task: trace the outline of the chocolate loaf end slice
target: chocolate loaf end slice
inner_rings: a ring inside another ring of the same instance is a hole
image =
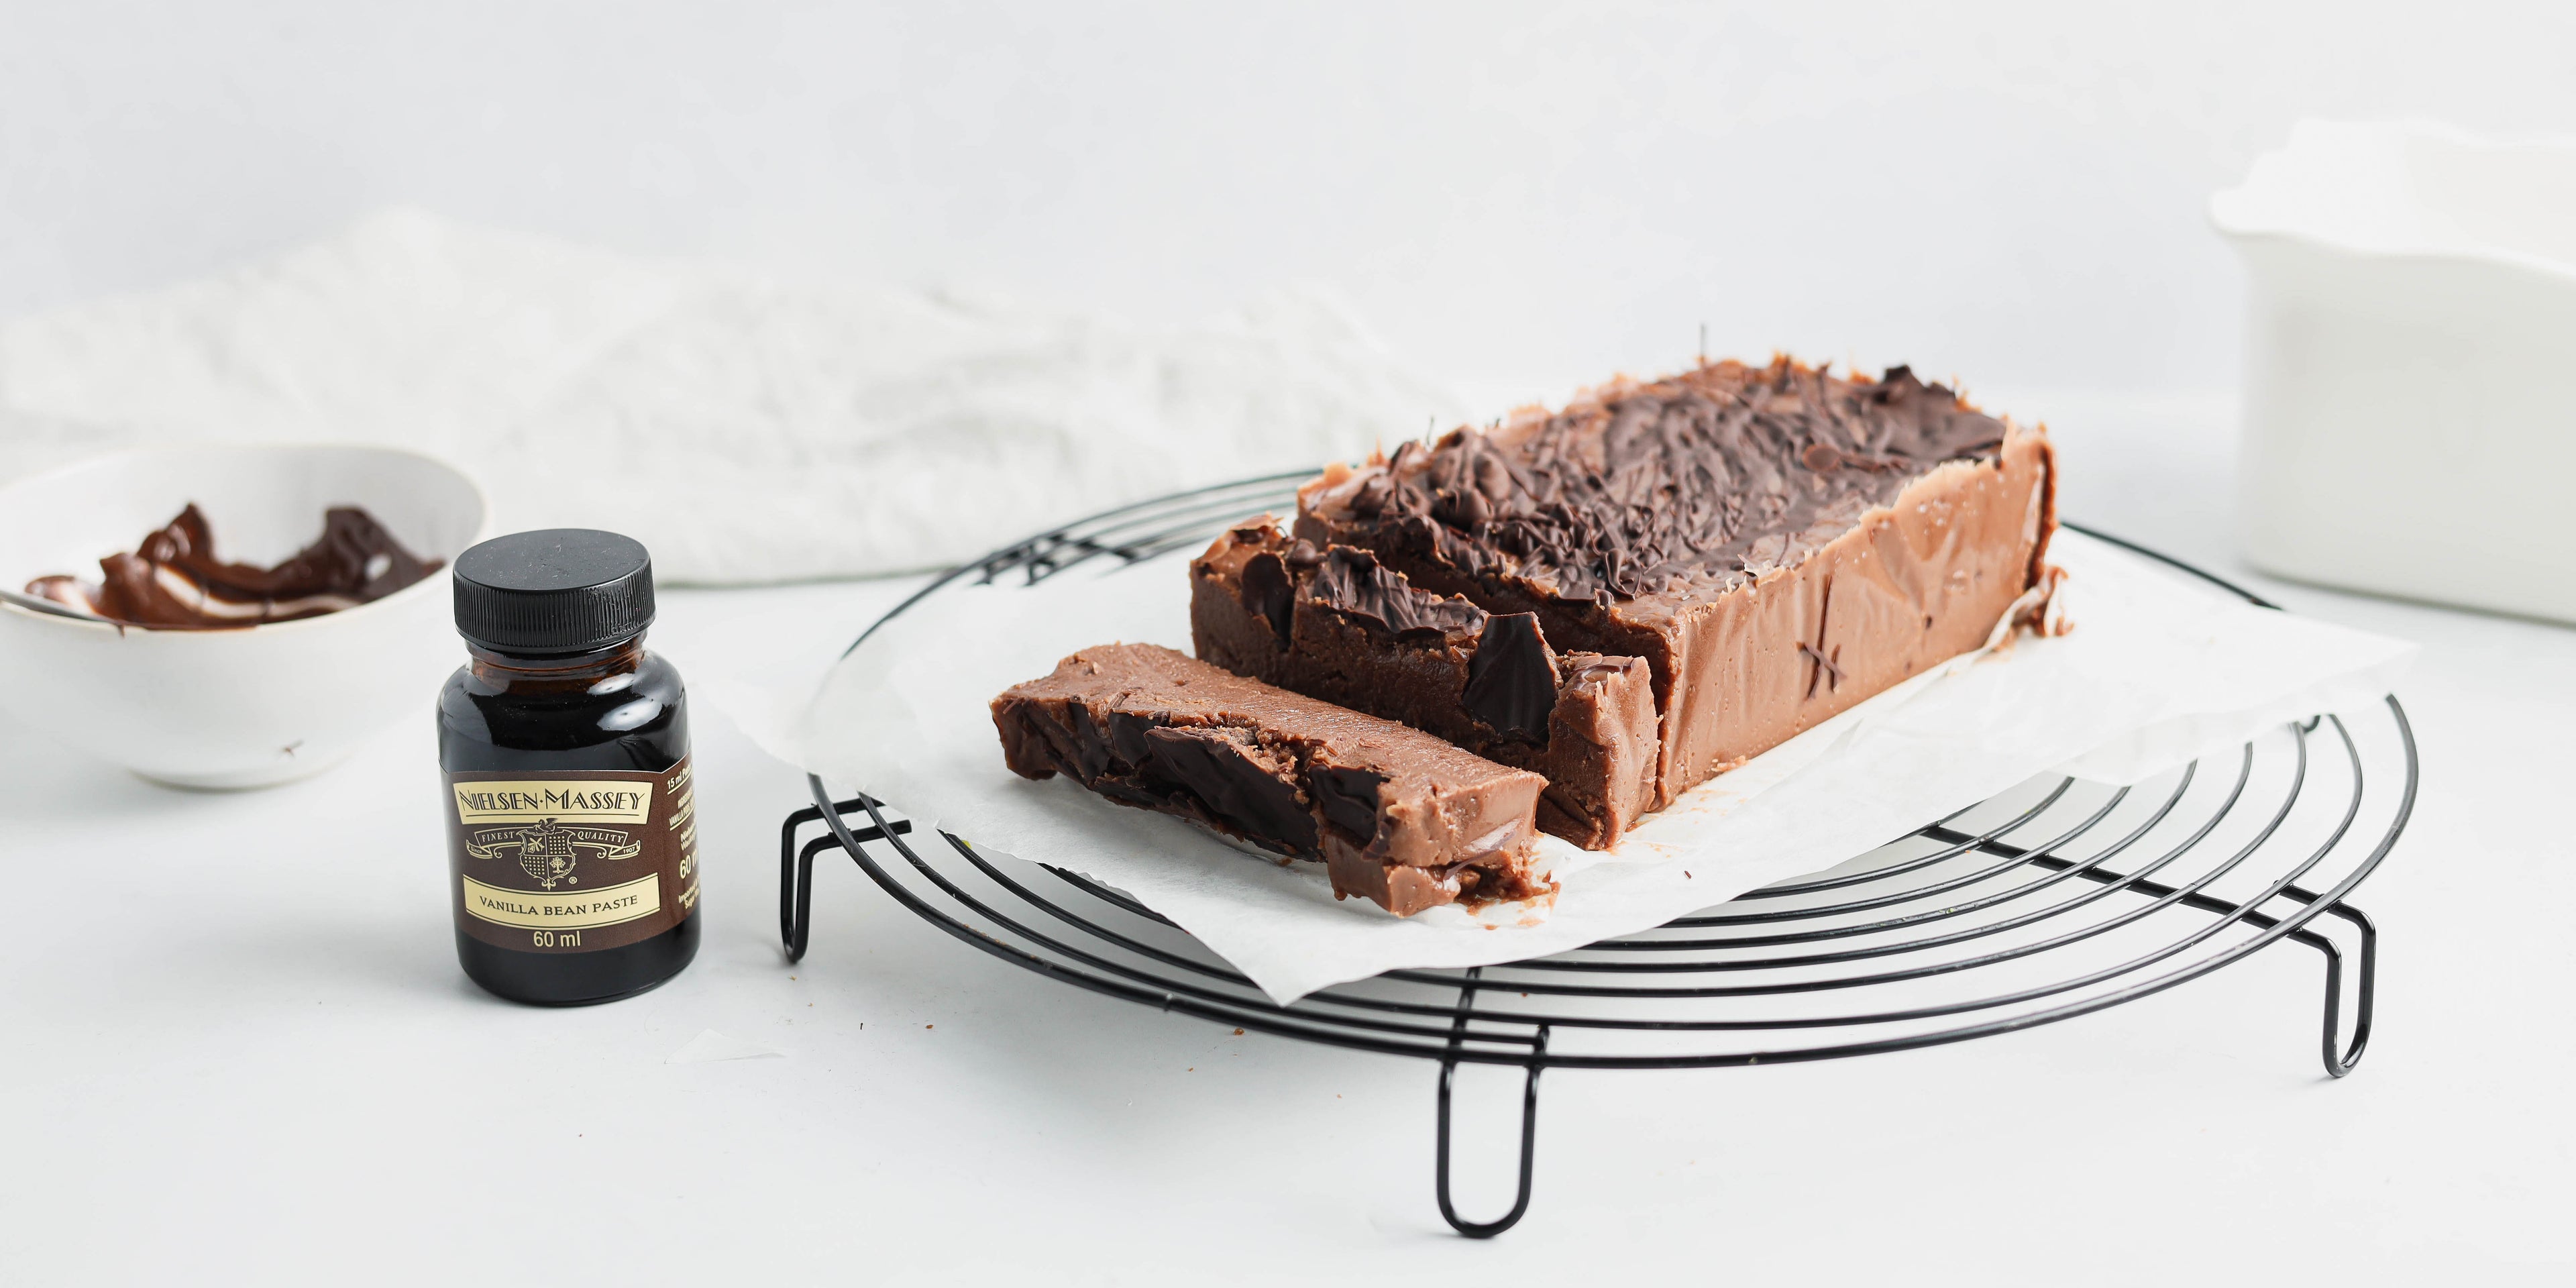
[[[1473,904],[1538,896],[1554,887],[1534,871],[1535,810],[1544,779],[1470,754],[1428,734],[1252,680],[1159,646],[1119,644],[1086,649],[1062,660],[1051,675],[1012,687],[991,705],[1009,768],[1037,780],[1061,773],[1114,802],[1180,816],[1275,854],[1326,861],[1337,898],[1360,894],[1401,917],[1454,901]]]
[[[1651,666],[1662,727],[1657,805],[1914,674],[1983,645],[1998,627],[2038,608],[2055,580],[2043,561],[2055,525],[2055,456],[2044,431],[1991,417],[1899,366],[1878,380],[1840,378],[1781,359],[1764,368],[1719,361],[1659,382],[1618,382],[1552,413],[1532,408],[1491,430],[1462,429],[1357,468],[1335,467],[1300,491],[1299,538],[1366,548],[1423,590],[1465,597],[1492,614],[1535,613],[1552,647],[1642,657]]]
[[[1659,737],[1650,668],[1638,658],[1553,650],[1535,615],[1492,616],[1467,600],[1419,591],[1366,551],[1293,541],[1267,516],[1224,533],[1191,567],[1193,647],[1201,659],[1274,685],[1415,727],[1496,762],[1536,771],[1549,781],[1536,811],[1540,828],[1593,850],[1610,847],[1654,802]]]

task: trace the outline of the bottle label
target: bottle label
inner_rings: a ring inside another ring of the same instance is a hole
[[[458,924],[464,932],[500,948],[551,953],[595,951],[634,943],[666,931],[694,913],[699,891],[691,763],[685,759],[663,773],[615,771],[473,771],[448,773],[451,858]]]

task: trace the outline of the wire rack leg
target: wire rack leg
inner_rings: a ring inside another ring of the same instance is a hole
[[[1468,1221],[1460,1216],[1452,1198],[1451,1167],[1454,1080],[1458,1062],[1455,1056],[1473,1012],[1473,999],[1482,968],[1470,968],[1461,991],[1451,1039],[1452,1056],[1442,1060],[1438,1082],[1435,1175],[1436,1198],[1441,1215],[1456,1231],[1470,1238],[1491,1238],[1511,1228],[1525,1215],[1533,1189],[1535,1129],[1539,1080],[1543,1067],[1548,1034],[1547,1026],[1538,1027],[1526,1075],[1522,1105],[1516,1197],[1504,1216],[1489,1222]]]
[[[810,806],[790,813],[782,828],[779,906],[780,932],[788,963],[799,962],[807,950],[811,931],[813,863],[818,853],[839,846],[836,838],[828,832],[813,839],[800,849],[794,844],[799,826],[822,820],[821,808]],[[852,836],[860,842],[883,839],[886,831],[872,826],[855,831]],[[836,813],[849,813],[865,807],[865,797],[833,803]],[[892,830],[898,833],[910,832],[909,820],[896,821]]]
[[[2328,911],[2356,927],[2360,936],[2350,1043],[2339,1050],[2338,1042],[2344,974],[2344,956],[2332,941],[2320,936],[2316,940],[2325,958],[2326,972],[2320,1056],[2329,1077],[2345,1077],[2358,1065],[2370,1038],[2374,1013],[2377,931],[2370,919],[2358,909],[2340,904]]]

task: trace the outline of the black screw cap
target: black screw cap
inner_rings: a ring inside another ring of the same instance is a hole
[[[655,597],[650,555],[642,544],[621,534],[587,529],[547,529],[504,535],[474,546],[455,559],[452,570],[454,613],[458,631],[470,644],[508,654],[567,654],[597,651],[640,635],[655,619]]]

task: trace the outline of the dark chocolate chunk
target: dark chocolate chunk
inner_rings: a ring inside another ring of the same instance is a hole
[[[1068,711],[1070,730],[1070,744],[1059,743],[1060,748],[1068,757],[1085,780],[1096,778],[1107,772],[1115,760],[1111,738],[1104,735],[1089,710],[1077,707]],[[1140,747],[1123,758],[1131,765],[1144,758]]]
[[[1220,729],[1164,726],[1145,729],[1144,739],[1152,753],[1140,768],[1149,779],[1168,782],[1192,792],[1213,816],[1235,825],[1249,841],[1287,853],[1309,853],[1317,849],[1316,825],[1292,786],[1273,769],[1256,763],[1246,749]]]
[[[1472,715],[1503,734],[1546,746],[1549,719],[1557,700],[1560,680],[1534,613],[1518,613],[1489,617],[1470,664],[1461,702]]]
[[[1277,638],[1285,645],[1289,635],[1293,584],[1279,555],[1263,553],[1249,560],[1242,571],[1241,586],[1244,607],[1269,621]]]
[[[1146,736],[1154,726],[1151,721],[1138,714],[1125,711],[1111,711],[1108,721],[1114,751],[1118,760],[1131,767],[1140,765],[1150,758],[1151,748]]]
[[[1382,566],[1376,557],[1364,551],[1338,547],[1326,551],[1310,592],[1325,605],[1389,637],[1436,640],[1480,630],[1487,614],[1465,600],[1423,594],[1413,589],[1398,575]]]
[[[1386,775],[1363,769],[1349,769],[1319,766],[1310,770],[1309,783],[1316,800],[1329,822],[1349,833],[1364,847],[1374,840],[1378,829],[1379,789],[1388,780]]]

